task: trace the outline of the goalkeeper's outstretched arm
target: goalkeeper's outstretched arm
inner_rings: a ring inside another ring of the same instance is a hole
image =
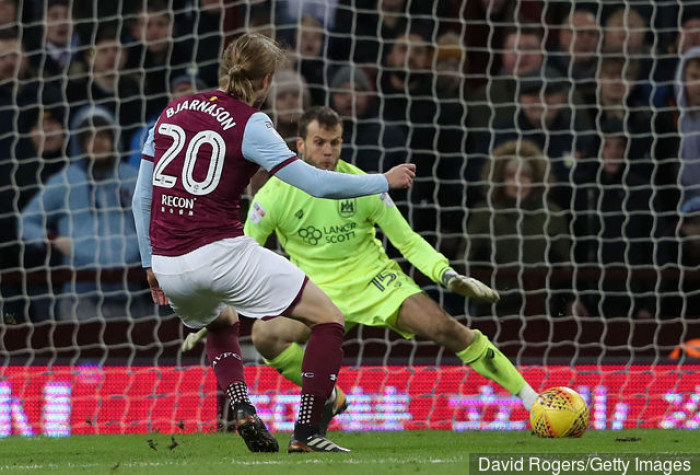
[[[444,285],[451,291],[466,297],[481,299],[491,302],[497,302],[500,298],[497,292],[476,279],[458,274],[455,270],[450,267],[448,259],[436,250],[417,233],[410,226],[389,198],[382,197],[383,205],[379,205],[379,210],[375,216],[375,221],[395,247],[408,259],[410,263],[435,282]]]

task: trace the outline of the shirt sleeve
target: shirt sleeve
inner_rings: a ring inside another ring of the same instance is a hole
[[[352,175],[344,173],[333,172],[319,169],[300,160],[296,160],[278,171],[275,175],[283,181],[304,191],[310,195],[319,198],[328,198],[335,199],[350,198],[377,194],[388,191],[388,182],[383,174]]]
[[[134,218],[142,264],[142,267],[146,268],[151,267],[152,249],[150,238],[150,223],[152,200],[152,181],[153,167],[152,154],[149,158],[147,146],[149,142],[148,139],[143,150],[141,163],[132,202],[132,211]],[[153,128],[149,133],[150,144],[152,144]]]
[[[322,170],[307,164],[297,158],[274,128],[268,116],[263,113],[255,113],[249,119],[244,132],[242,147],[243,156],[248,160],[258,164],[283,181],[302,190],[315,197],[326,198],[349,198],[377,194],[388,191],[388,183],[383,174],[361,175],[352,175]]]
[[[390,241],[410,263],[435,282],[442,283],[443,274],[451,268],[447,258],[436,250],[418,234],[413,230],[387,194],[383,193],[376,198],[377,202],[373,211],[372,218],[381,229]]]
[[[248,160],[258,164],[271,173],[275,170],[283,166],[289,161],[297,159],[296,154],[289,149],[286,143],[273,126],[272,122],[268,116],[261,112],[257,112],[249,118],[244,131],[242,145],[242,154]]]
[[[142,148],[142,156],[146,156],[152,159],[155,155],[154,134],[155,128],[157,124],[155,124],[148,132],[147,136]]]

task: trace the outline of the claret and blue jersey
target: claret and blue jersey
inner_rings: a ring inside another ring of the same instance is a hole
[[[186,96],[172,102],[161,114],[144,145],[142,163],[134,206],[143,267],[149,267],[151,254],[170,256],[183,255],[212,242],[243,235],[243,225],[239,213],[241,196],[253,175],[261,166],[281,179],[316,196],[339,198],[380,193],[388,190],[388,182],[383,175],[361,177],[316,169],[298,159],[275,129],[267,115],[221,91],[213,91]]]
[[[266,123],[264,114],[222,92],[206,92],[185,97],[170,104],[160,116],[144,148],[144,159],[153,159],[153,196],[150,235],[154,253],[162,255],[181,255],[217,240],[243,235],[243,228],[239,214],[240,198],[253,174],[258,170],[259,165],[244,158],[243,146],[248,121],[258,112],[257,122]],[[285,148],[278,156],[293,157],[294,153]]]

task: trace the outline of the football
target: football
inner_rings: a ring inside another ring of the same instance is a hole
[[[587,429],[589,421],[589,407],[581,396],[575,391],[567,387],[553,387],[539,394],[530,411],[530,421],[533,431],[539,436],[545,438],[581,437]]]

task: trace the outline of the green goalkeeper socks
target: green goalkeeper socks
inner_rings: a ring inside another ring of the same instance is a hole
[[[458,357],[481,375],[501,385],[512,394],[517,395],[528,385],[523,377],[513,365],[490,341],[487,337],[477,330],[473,330],[475,334],[472,344],[465,349],[457,353]],[[287,379],[301,387],[302,381],[301,370],[304,353],[304,348],[297,343],[293,343],[272,360],[263,360],[269,365],[273,367]]]
[[[487,336],[483,335],[479,330],[473,330],[475,334],[473,342],[465,349],[456,353],[459,358],[477,372],[483,376],[499,384],[512,394],[517,395],[527,384],[524,378],[513,365],[508,358],[503,355],[490,341]]]
[[[266,363],[274,368],[288,380],[299,386],[302,386],[302,363],[304,355],[304,349],[298,343],[292,343],[285,350],[272,360],[263,359]]]

